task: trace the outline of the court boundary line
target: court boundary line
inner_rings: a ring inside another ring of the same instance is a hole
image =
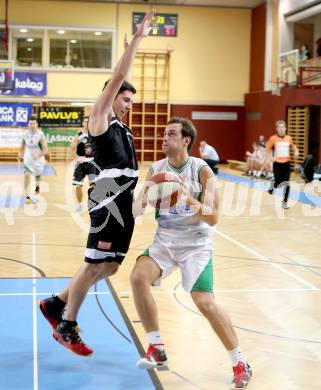
[[[125,323],[137,349],[141,357],[145,357],[145,352],[141,342],[140,341],[130,319],[129,318],[121,301],[108,277],[104,278],[104,279],[108,287],[122,317]],[[155,387],[156,390],[165,390],[154,368],[147,371],[150,378]]]
[[[307,292],[312,291],[316,291],[309,288],[299,288],[277,289],[272,288],[260,289],[220,289],[216,288],[214,292],[220,293],[224,293],[226,292],[231,293],[235,292],[236,293],[245,292],[243,293],[277,292],[286,292],[284,293],[293,292],[300,292],[304,291]],[[23,292],[19,293],[0,293],[0,297],[5,296],[34,296],[32,295],[39,296],[46,296],[52,294],[52,292],[38,292],[34,293]],[[171,294],[176,290],[172,289],[166,290],[152,290],[152,294]],[[98,295],[96,296],[105,295],[111,295],[111,292],[98,291],[96,292],[88,292],[87,296],[88,295]],[[133,295],[132,291],[121,291],[117,293],[120,295],[120,298],[123,298],[127,295]],[[17,278],[20,279],[27,279],[25,278]],[[58,294],[58,291],[53,294]],[[56,279],[63,279],[58,277]],[[121,296],[123,293],[125,296]]]
[[[269,261],[269,259],[268,258],[264,256],[233,238],[222,232],[216,229],[214,233],[238,246],[243,249],[260,259],[267,262],[267,264],[269,264],[274,267],[278,269],[289,276],[307,286],[312,290],[314,291],[318,291],[319,289],[311,283],[308,282],[304,279],[287,270],[281,266],[273,262]]]
[[[33,373],[33,386],[34,390],[38,390],[38,338],[37,333],[38,335],[37,322],[37,303],[36,299],[37,295],[36,274],[36,271],[34,267],[32,270],[33,278],[32,283],[32,287],[33,317]],[[35,232],[32,232],[32,265],[36,268],[36,237]]]

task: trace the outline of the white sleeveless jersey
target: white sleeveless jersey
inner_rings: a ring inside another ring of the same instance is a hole
[[[44,137],[42,130],[37,130],[34,132],[32,132],[29,129],[24,136],[23,140],[25,147],[23,161],[24,159],[24,164],[30,171],[36,175],[40,175],[43,169],[45,162],[44,156],[38,157],[38,154],[41,153],[41,142]]]
[[[188,205],[177,205],[167,210],[156,209],[156,220],[158,224],[157,233],[168,237],[195,239],[197,238],[208,237],[213,228],[193,215],[193,212]],[[202,189],[199,180],[199,173],[202,168],[208,165],[201,159],[193,157],[189,157],[188,161],[183,167],[178,170],[170,165],[167,158],[153,163],[150,170],[151,175],[166,171],[172,172],[180,176],[187,185],[190,193],[195,199],[200,200],[202,193]]]
[[[36,132],[30,132],[32,131],[28,130],[23,137],[23,139],[25,146],[25,155],[30,153],[37,152],[41,152],[41,142],[44,137],[43,131],[39,130],[34,131]]]

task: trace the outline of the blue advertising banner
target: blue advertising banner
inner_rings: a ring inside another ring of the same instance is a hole
[[[5,95],[18,95],[39,96],[45,96],[47,93],[47,73],[41,73],[19,72],[15,72],[14,77],[14,88],[7,90],[0,90],[0,94]]]
[[[32,115],[32,104],[28,103],[8,103],[0,102],[0,126],[24,126],[24,127],[28,126],[28,120]]]

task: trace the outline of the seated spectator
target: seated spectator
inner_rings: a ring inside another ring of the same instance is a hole
[[[259,137],[259,141],[258,141],[260,146],[264,148],[265,148],[266,143],[264,135],[260,135]]]
[[[305,61],[311,58],[311,53],[309,52],[308,45],[305,44],[301,46],[299,50],[299,61]]]
[[[262,173],[262,164],[265,158],[265,149],[261,146],[259,144],[256,140],[252,144],[253,150],[252,152],[248,151],[246,153],[246,174],[252,176],[256,177],[260,177]]]
[[[200,143],[199,152],[201,157],[210,167],[214,173],[214,174],[218,174],[218,169],[217,165],[219,162],[219,158],[218,154],[214,148],[214,147],[206,143],[203,139]]]
[[[273,157],[272,152],[267,152],[265,149],[264,151],[264,157],[261,166],[261,170],[260,177],[261,175],[269,179],[273,179],[274,175],[273,174]]]

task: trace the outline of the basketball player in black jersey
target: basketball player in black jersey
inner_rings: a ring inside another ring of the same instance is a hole
[[[88,176],[89,184],[94,183],[95,173],[95,167],[92,163],[93,157],[92,150],[92,146],[90,142],[88,130],[88,122],[89,116],[84,116],[82,123],[82,129],[73,140],[71,144],[70,148],[73,154],[77,155],[77,160],[73,177],[73,184],[75,187],[75,191],[78,204],[76,208],[77,213],[83,211],[83,206],[82,202],[83,198],[83,191],[82,189],[85,177]]]
[[[95,185],[90,186],[88,206],[91,220],[91,226],[88,238],[84,264],[80,268],[73,278],[70,284],[57,296],[40,301],[39,306],[46,319],[54,329],[53,334],[54,338],[71,351],[82,356],[92,355],[93,350],[82,341],[78,333],[76,318],[81,305],[89,289],[93,284],[101,279],[116,273],[126,254],[128,249],[134,225],[134,219],[132,213],[133,190],[136,184],[138,176],[138,169],[131,132],[127,126],[122,123],[122,119],[126,116],[132,105],[132,100],[135,90],[133,86],[124,80],[131,67],[140,42],[149,33],[151,22],[155,14],[155,10],[151,8],[146,12],[143,22],[118,62],[111,78],[94,104],[89,120],[88,126],[96,170],[96,175]],[[66,312],[63,319],[62,315],[66,304]]]

